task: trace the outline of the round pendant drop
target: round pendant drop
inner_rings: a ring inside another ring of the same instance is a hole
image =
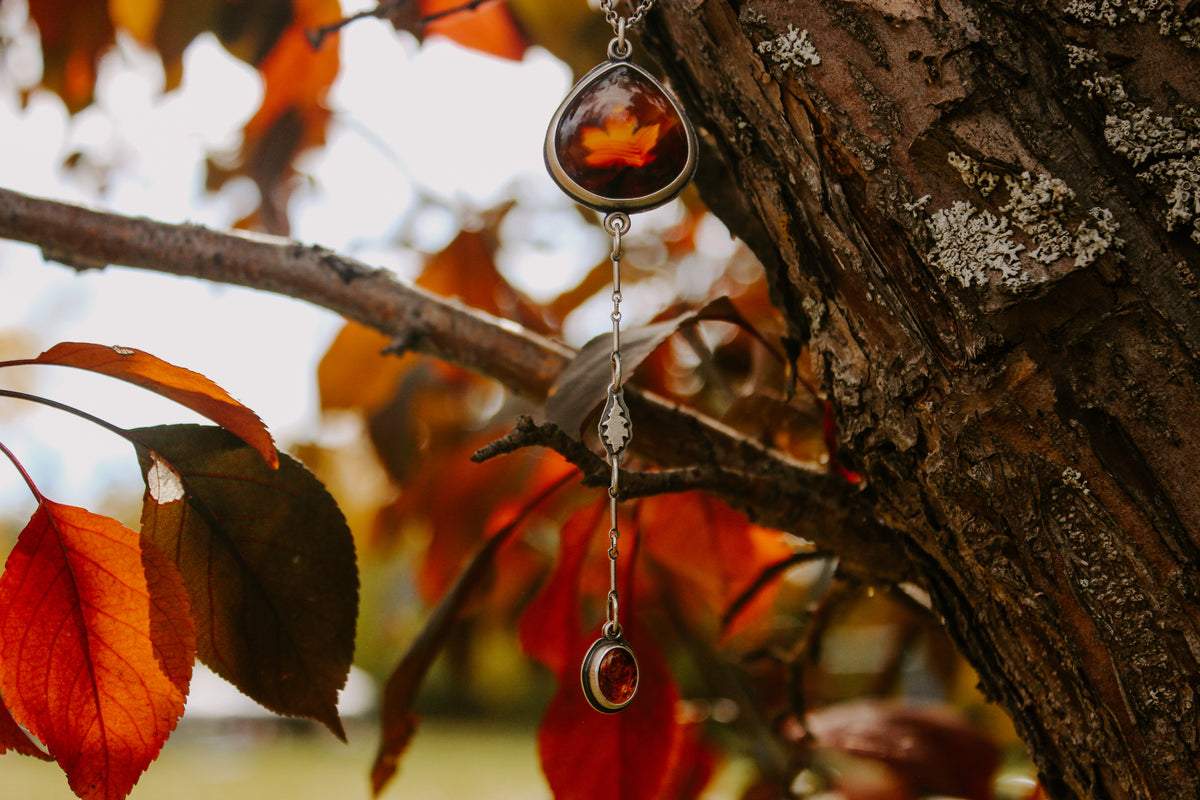
[[[583,691],[588,702],[595,709],[603,713],[615,713],[629,704],[637,691],[639,676],[637,660],[632,650],[623,639],[603,637],[594,643],[583,660],[581,672]]]

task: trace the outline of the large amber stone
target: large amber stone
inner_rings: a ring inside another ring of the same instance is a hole
[[[630,651],[622,647],[617,647],[608,651],[602,659],[598,667],[598,684],[600,692],[608,702],[615,706],[625,705],[633,696],[638,685],[638,671],[636,662]]]
[[[694,166],[694,136],[673,99],[653,77],[639,68],[624,62],[606,65],[585,77],[564,103],[549,134],[547,159],[554,177],[566,191],[588,205],[605,210],[609,208],[637,210],[663,204],[685,186]]]

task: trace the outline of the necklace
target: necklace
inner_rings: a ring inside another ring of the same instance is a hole
[[[581,682],[587,702],[601,713],[615,713],[628,705],[638,690],[638,664],[633,650],[622,635],[617,591],[618,507],[620,496],[620,463],[632,435],[630,414],[624,399],[620,348],[622,239],[631,229],[630,213],[656,208],[677,196],[690,181],[696,165],[696,135],[680,104],[650,73],[629,61],[632,47],[625,33],[649,11],[655,0],[630,0],[631,12],[627,18],[617,13],[615,0],[601,0],[600,6],[615,34],[608,47],[608,59],[587,73],[569,93],[552,118],[547,133],[544,151],[548,171],[559,187],[578,202],[604,214],[603,227],[612,238],[612,312],[611,379],[599,424],[599,436],[612,472],[609,495],[611,517],[609,557],[610,575],[606,620],[600,638],[590,647],[581,664]]]

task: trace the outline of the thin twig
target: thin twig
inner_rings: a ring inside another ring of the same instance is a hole
[[[384,18],[401,5],[413,0],[391,0],[391,2],[385,2],[381,3],[373,9],[368,9],[326,25],[306,31],[306,36],[311,47],[316,50],[322,46],[326,38],[352,23],[365,18]]]
[[[40,504],[44,498],[32,478],[25,468],[10,449],[0,442],[0,453],[4,454],[12,464],[23,479]]]
[[[319,49],[327,37],[356,21],[367,18],[386,19],[405,5],[411,4],[415,0],[385,0],[374,8],[362,11],[351,16],[306,32],[307,38],[313,49]],[[417,19],[417,23],[421,28],[434,21],[456,14],[476,9],[489,0],[470,0],[462,5],[423,16]]]
[[[604,469],[608,469],[603,460],[589,449],[580,441],[571,437],[555,424],[547,422],[539,426],[529,415],[521,415],[518,419],[513,431],[477,450],[471,457],[472,462],[482,463],[498,456],[508,454],[527,447],[536,446],[547,447],[561,454],[570,462],[581,469],[586,476],[595,470],[595,463],[600,464]]]
[[[764,589],[783,573],[792,568],[812,561],[832,558],[834,554],[821,550],[811,550],[793,554],[764,568],[750,585],[730,603],[721,618],[721,628],[725,629],[748,604]]]
[[[553,423],[536,424],[530,416],[522,415],[510,433],[476,451],[471,458],[477,464],[528,447],[540,446],[552,449],[581,470],[583,485],[591,487],[606,486],[611,482],[611,468],[604,459]],[[625,500],[699,490],[716,491],[733,483],[736,476],[727,471],[708,466],[646,471],[623,471],[619,498]]]
[[[471,0],[462,5],[424,16],[420,19],[420,23],[424,25],[442,18],[466,11],[473,11],[489,0]]]

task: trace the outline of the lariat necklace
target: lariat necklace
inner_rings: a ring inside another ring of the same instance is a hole
[[[589,705],[603,713],[615,713],[628,705],[638,689],[638,667],[635,653],[622,635],[617,592],[618,504],[620,493],[620,463],[632,436],[631,418],[624,397],[620,347],[622,238],[630,232],[630,213],[652,209],[675,198],[689,182],[696,166],[696,135],[680,104],[650,73],[629,61],[632,49],[626,31],[641,20],[656,0],[630,0],[631,12],[628,18],[617,13],[615,0],[601,0],[600,6],[615,34],[608,46],[608,60],[588,72],[571,90],[550,121],[544,149],[546,165],[554,181],[576,201],[604,214],[603,227],[612,238],[612,312],[611,379],[599,424],[599,436],[611,469],[609,496],[611,519],[608,556],[610,577],[606,620],[601,635],[584,656],[581,671],[582,688]]]

